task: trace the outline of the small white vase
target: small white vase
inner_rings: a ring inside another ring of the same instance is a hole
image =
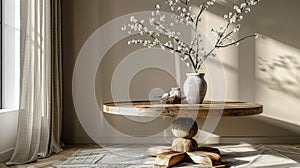
[[[187,101],[189,104],[201,104],[203,101],[206,94],[207,88],[207,84],[204,78],[204,73],[186,73],[187,77],[184,83],[183,88],[184,93]]]

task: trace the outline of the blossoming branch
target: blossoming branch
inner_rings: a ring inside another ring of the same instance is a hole
[[[215,50],[219,48],[223,48],[234,45],[239,45],[240,42],[251,37],[257,37],[257,34],[249,35],[235,40],[235,34],[239,31],[241,26],[237,23],[243,19],[243,15],[251,11],[250,7],[255,5],[261,0],[246,0],[238,5],[233,7],[233,11],[224,15],[224,19],[227,21],[226,25],[223,25],[218,28],[212,28],[211,32],[215,34],[215,42],[212,48],[207,50],[203,46],[204,41],[199,31],[202,13],[210,7],[214,5],[216,0],[209,0],[200,4],[197,14],[192,13],[195,7],[190,4],[190,0],[164,0],[173,13],[172,18],[168,21],[166,15],[161,12],[161,8],[159,4],[155,5],[156,11],[152,12],[151,16],[147,19],[147,25],[145,20],[138,19],[133,16],[130,17],[130,23],[126,25],[123,25],[122,30],[127,30],[129,34],[134,33],[138,33],[142,36],[146,36],[146,39],[133,39],[127,42],[130,44],[140,44],[147,48],[158,47],[164,50],[166,50],[172,53],[176,53],[180,56],[182,60],[186,62],[187,66],[192,68],[194,72],[198,72],[206,59],[210,56],[215,56]],[[174,30],[175,24],[182,24],[191,28],[194,34],[190,43],[190,44],[185,43],[182,38],[182,33]]]

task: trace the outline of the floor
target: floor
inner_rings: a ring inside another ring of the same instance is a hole
[[[74,154],[77,150],[82,149],[91,149],[99,147],[98,145],[77,145],[75,146],[66,146],[64,150],[61,152],[57,154],[53,155],[48,158],[44,159],[40,159],[36,162],[27,164],[25,165],[21,165],[7,166],[3,163],[0,163],[0,168],[50,168],[54,167],[52,165],[55,163],[61,162],[65,160]]]
[[[143,167],[153,167],[154,158],[143,156],[145,151],[150,145],[143,146],[139,145],[111,145],[100,149],[99,146],[91,145],[82,145],[80,146],[69,146],[62,152],[45,159],[39,159],[37,162],[25,165],[11,166],[9,168],[57,168],[82,167],[82,164],[88,165],[86,167],[138,167],[133,165],[138,165],[143,163]],[[224,145],[218,146],[222,153],[222,160],[226,162],[227,167],[258,167],[271,168],[300,167],[300,145],[260,145],[241,144],[237,145]],[[177,167],[203,167],[195,165],[190,166],[186,164],[182,164]],[[7,168],[4,164],[0,164],[0,168]]]

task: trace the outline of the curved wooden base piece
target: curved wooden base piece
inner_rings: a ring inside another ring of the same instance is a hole
[[[156,158],[155,165],[159,166],[170,167],[179,163],[183,161],[185,157],[185,153],[183,152],[178,152],[170,151],[172,152],[162,153],[164,154],[159,154]]]
[[[196,151],[192,152],[187,152],[187,154],[193,163],[198,163],[207,165],[212,166],[217,166],[222,164],[221,157],[219,154],[214,153],[210,152],[199,151]]]
[[[156,147],[151,147],[147,150],[146,154],[150,156],[156,157],[157,156],[160,154],[171,152],[172,150],[170,146],[154,146]]]
[[[216,168],[222,168],[226,165],[222,165],[222,161],[221,159],[220,152],[217,148],[205,147],[198,147],[197,150],[188,152],[180,152],[172,151],[172,148],[168,146],[155,146],[157,147],[152,147],[148,149],[147,154],[151,156],[156,156],[155,167],[170,167],[176,164],[178,164],[182,162],[188,162],[207,165]]]
[[[196,141],[197,140],[195,140],[191,138],[191,139],[182,138],[178,138],[174,140],[172,146],[172,150],[178,152],[188,152],[197,151],[198,147],[198,145]]]

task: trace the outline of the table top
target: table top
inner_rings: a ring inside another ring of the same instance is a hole
[[[259,104],[254,103],[240,102],[214,102],[206,101],[201,104],[162,104],[158,102],[154,101],[133,101],[131,102],[115,102],[105,103],[103,106],[103,112],[110,114],[130,116],[153,117],[191,117],[195,118],[218,117],[235,117],[253,115],[260,114],[263,110],[263,106]]]

